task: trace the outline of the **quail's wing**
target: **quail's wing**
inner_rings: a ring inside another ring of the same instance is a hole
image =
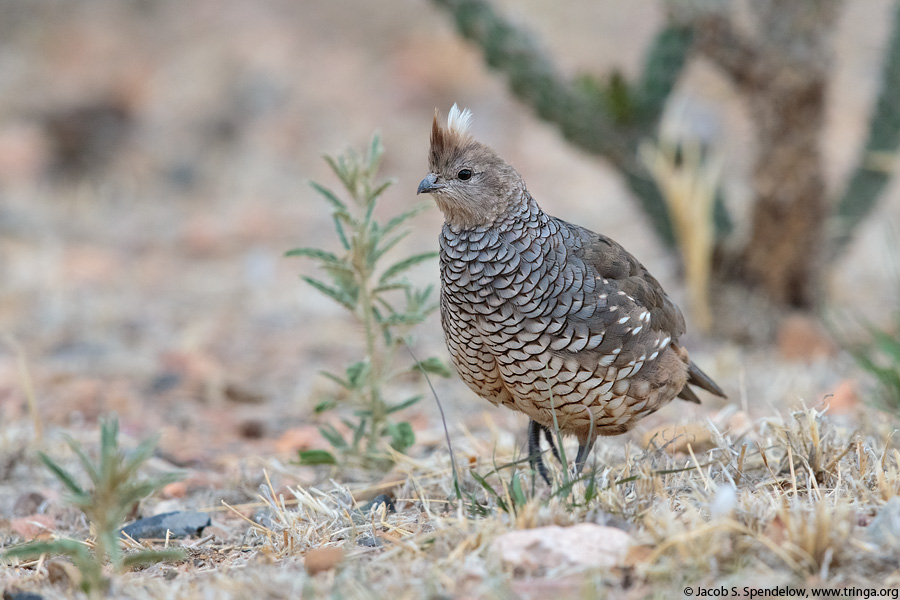
[[[579,291],[569,290],[563,294],[575,294],[577,303],[583,308],[568,313],[566,329],[588,330],[588,342],[583,348],[571,347],[565,348],[583,356],[596,354],[598,360],[612,360],[619,365],[652,356],[684,333],[685,325],[682,313],[666,294],[659,283],[644,266],[620,245],[607,237],[558,219],[566,256],[562,278],[570,279],[568,272],[577,273],[581,283]]]

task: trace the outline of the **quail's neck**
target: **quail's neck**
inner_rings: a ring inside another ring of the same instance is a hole
[[[459,249],[464,248],[474,251],[479,251],[494,247],[512,244],[517,245],[528,244],[530,239],[537,237],[542,230],[546,233],[552,219],[545,214],[526,190],[519,201],[512,205],[499,217],[491,223],[471,227],[467,227],[445,222],[441,237],[441,246],[452,246]]]
[[[525,189],[517,192],[517,197],[508,202],[506,209],[489,222],[478,224],[471,224],[455,219],[445,221],[445,229],[454,236],[468,236],[472,234],[480,238],[485,232],[493,230],[501,233],[520,228],[525,223],[529,222],[542,212],[540,208],[531,196]]]

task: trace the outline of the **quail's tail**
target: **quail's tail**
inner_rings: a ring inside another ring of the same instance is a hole
[[[709,392],[717,396],[725,398],[726,396],[724,392],[714,381],[692,362],[690,362],[688,370],[688,382],[678,395],[679,398],[699,404],[700,400],[689,386],[696,386]]]

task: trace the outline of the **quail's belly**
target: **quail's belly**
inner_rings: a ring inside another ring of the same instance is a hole
[[[664,333],[650,331],[650,313],[640,308],[613,282],[597,275],[577,257],[577,240],[568,239],[556,221],[539,212],[508,228],[456,231],[446,225],[441,237],[442,321],[450,353],[462,379],[481,397],[523,412],[542,425],[553,426],[553,409],[561,430],[581,436],[594,432],[605,436],[622,433],[675,396],[685,383],[686,366]]]

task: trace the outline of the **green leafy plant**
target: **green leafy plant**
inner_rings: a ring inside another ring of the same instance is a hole
[[[410,370],[395,368],[395,351],[405,340],[410,328],[422,322],[438,306],[432,299],[433,286],[415,287],[404,276],[409,269],[436,256],[434,251],[415,254],[387,264],[386,256],[409,232],[400,227],[427,207],[427,203],[419,204],[381,223],[374,216],[377,201],[394,181],[378,179],[377,175],[384,150],[377,132],[364,155],[349,150],[338,157],[324,157],[350,197],[349,203],[318,182],[310,184],[331,207],[334,229],[340,248],[337,253],[318,248],[300,248],[289,251],[286,255],[312,258],[331,281],[304,276],[305,281],[349,311],[361,325],[364,333],[365,357],[346,366],[342,375],[326,372],[322,373],[341,387],[343,397],[354,406],[353,418],[341,419],[347,430],[344,434],[331,424],[321,425],[321,433],[344,459],[359,458],[364,466],[382,465],[389,461],[386,453],[380,451],[379,444],[385,438],[394,450],[404,452],[415,442],[415,436],[409,422],[392,420],[393,415],[417,403],[423,396],[417,395],[392,404],[387,400],[384,389],[386,384]],[[337,460],[331,452],[316,450],[300,453],[302,464],[336,464]],[[434,357],[416,363],[415,369],[444,376],[451,374],[448,367]],[[330,400],[320,403],[315,409],[318,414],[334,409],[338,402]]]
[[[101,422],[100,461],[93,462],[82,445],[68,437],[67,443],[78,458],[91,483],[91,487],[87,489],[81,486],[74,475],[44,453],[39,453],[40,460],[68,491],[70,501],[83,511],[91,525],[95,537],[92,545],[73,539],[31,542],[11,548],[1,555],[6,560],[14,558],[25,559],[35,558],[45,554],[69,556],[80,573],[82,589],[92,597],[99,597],[109,588],[109,580],[104,574],[104,566],[108,562],[116,572],[124,572],[136,566],[184,558],[181,549],[145,550],[123,553],[118,531],[134,504],[167,484],[179,479],[180,475],[174,473],[151,479],[137,479],[138,470],[153,453],[157,441],[155,437],[143,441],[134,451],[126,453],[118,446],[118,421],[113,417]]]
[[[864,370],[874,377],[878,384],[881,406],[895,412],[900,411],[900,313],[899,311],[892,332],[880,329],[872,323],[865,322],[864,326],[869,335],[869,340],[863,344],[844,345],[856,361]]]
[[[521,474],[515,469],[515,465],[506,465],[513,469],[508,481],[504,480],[500,471],[504,467],[496,468],[486,476],[482,476],[474,471],[471,472],[472,477],[483,489],[500,511],[515,516],[528,501],[526,494],[521,483]],[[479,501],[474,492],[468,492],[468,497],[470,512],[473,516],[486,516],[491,514],[491,509],[487,504]],[[486,478],[492,474],[496,474],[502,491],[498,491]]]

